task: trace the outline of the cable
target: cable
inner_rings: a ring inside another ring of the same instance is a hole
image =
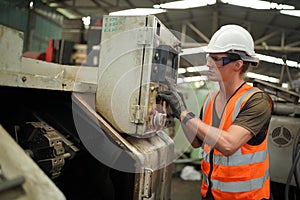
[[[297,153],[300,149],[300,128],[297,132],[296,139],[295,137],[295,142],[293,143],[292,156],[292,163],[296,162],[295,161],[296,155]],[[299,179],[298,172],[298,168],[296,167],[294,171],[294,176],[296,184],[298,190],[300,190],[299,180],[297,179]]]
[[[298,150],[297,155],[293,163],[288,176],[287,183],[285,187],[285,200],[289,200],[289,189],[291,182],[294,172],[295,168],[296,167],[300,157],[300,148],[299,151]]]
[[[292,166],[289,173],[285,189],[285,200],[288,200],[289,194],[289,188],[291,183],[292,177],[294,174],[294,178],[296,183],[297,189],[299,189],[299,185],[298,174],[297,164],[299,160],[300,155],[300,128],[297,133],[296,137],[293,144],[292,151]]]

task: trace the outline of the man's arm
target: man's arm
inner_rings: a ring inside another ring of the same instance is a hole
[[[216,128],[205,123],[196,117],[186,122],[188,123],[182,125],[183,129],[187,137],[191,143],[193,147],[199,147],[201,144],[196,140],[195,136],[204,142],[215,148],[219,151],[225,156],[229,156],[233,154],[243,145],[249,140],[253,137],[253,134],[248,130],[240,126],[233,125],[226,131]],[[185,116],[184,112],[181,116]]]
[[[209,144],[217,149],[225,155],[229,156],[236,152],[236,150],[246,143],[262,129],[265,124],[269,122],[271,116],[271,112],[270,99],[266,94],[262,93],[256,93],[250,98],[241,111],[229,129],[226,131],[210,126],[206,124],[198,118],[194,118],[190,120],[185,124],[182,124],[183,130],[187,132],[186,134],[197,136],[202,141]],[[187,111],[183,111],[180,117],[181,121],[186,116]],[[197,144],[194,140],[193,143]]]

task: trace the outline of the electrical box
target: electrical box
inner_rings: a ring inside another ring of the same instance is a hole
[[[103,19],[100,50],[99,70],[98,77],[98,86],[96,94],[96,111],[102,116],[120,133],[124,133],[138,137],[142,137],[150,135],[161,129],[165,126],[167,108],[164,102],[157,102],[157,93],[161,90],[167,90],[166,79],[172,84],[176,84],[177,80],[177,73],[179,61],[179,54],[181,50],[181,46],[180,42],[173,33],[169,30],[154,16],[150,15],[146,16],[104,16]]]

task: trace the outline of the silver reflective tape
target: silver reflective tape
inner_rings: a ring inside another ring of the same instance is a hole
[[[237,116],[240,111],[240,107],[245,98],[251,93],[256,91],[260,91],[259,90],[258,88],[253,88],[251,89],[241,96],[236,102],[233,115],[232,118],[232,123],[236,118]]]
[[[264,183],[269,177],[269,170],[266,170],[265,174],[263,177],[252,179],[247,181],[229,182],[224,182],[215,180],[211,180],[212,184],[212,188],[213,188],[222,192],[244,192],[251,191],[257,189],[262,188]],[[208,178],[203,173],[203,179],[208,185]]]
[[[212,98],[215,93],[216,92],[211,92],[213,93],[210,93],[203,105],[203,112],[202,117],[203,119],[200,120],[203,120],[204,119],[204,114],[205,115],[208,104]]]
[[[269,151],[265,150],[264,151],[260,151],[252,154],[246,154],[229,156],[229,157],[217,155],[214,155],[213,163],[216,164],[226,166],[239,166],[256,163],[265,161]]]

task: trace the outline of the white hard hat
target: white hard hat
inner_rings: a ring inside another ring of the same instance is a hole
[[[225,25],[220,28],[217,32],[215,32],[210,41],[207,48],[206,52],[209,53],[224,53],[228,52],[232,53],[237,54],[241,57],[242,60],[250,62],[254,64],[258,64],[259,60],[256,56],[254,49],[254,44],[253,39],[249,32],[245,29],[242,27],[238,25]]]

